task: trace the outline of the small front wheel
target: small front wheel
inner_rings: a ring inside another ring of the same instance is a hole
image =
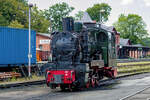
[[[61,84],[60,88],[63,92],[64,91],[66,90],[66,86],[62,85]]]

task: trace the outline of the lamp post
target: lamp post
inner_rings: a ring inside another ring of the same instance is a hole
[[[102,24],[102,13],[106,12],[104,11],[106,10],[102,9],[100,11],[100,16],[99,23]]]
[[[33,6],[33,4],[31,3],[29,3],[29,45],[28,58],[28,75],[30,78],[31,74],[31,60],[32,56],[31,51],[31,9]]]

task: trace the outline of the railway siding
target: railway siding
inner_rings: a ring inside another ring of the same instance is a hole
[[[117,78],[124,76],[123,77],[134,75],[143,73],[148,72],[150,72],[150,62],[145,61],[143,62],[132,62],[124,63],[120,63],[116,64],[119,66],[117,66],[118,72],[119,74]],[[7,82],[5,85],[5,83],[0,85],[0,88],[4,88],[15,87],[19,86],[34,85],[45,84],[45,80],[43,79],[38,79],[36,80],[29,80],[22,82],[12,82],[14,83],[10,82],[11,83]]]

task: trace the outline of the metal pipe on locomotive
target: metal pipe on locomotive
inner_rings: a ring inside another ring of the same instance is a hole
[[[47,68],[46,73],[46,80],[47,86],[51,87],[52,89],[58,87],[62,89],[67,89],[65,88],[73,89],[87,87],[91,86],[94,87],[99,84],[98,83],[100,79],[101,80],[104,76],[106,77],[113,78],[117,75],[116,64],[116,54],[115,37],[115,33],[112,32],[101,27],[101,25],[96,23],[84,23],[76,22],[74,23],[73,19],[68,17],[63,19],[63,32],[53,32],[51,35],[51,49],[52,61],[46,64]]]

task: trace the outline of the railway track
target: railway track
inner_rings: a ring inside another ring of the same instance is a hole
[[[144,59],[146,58],[140,58],[138,59],[117,59],[117,63],[122,63],[133,62],[137,62],[146,61],[150,61],[150,58]]]
[[[127,99],[141,93],[142,92],[148,89],[150,89],[150,86],[149,86],[147,87],[146,87],[140,90],[135,92],[135,93],[128,95],[118,100],[129,100],[131,99]],[[150,99],[146,99],[149,100],[150,100]]]
[[[100,85],[99,87],[86,89],[82,91],[76,91],[72,92],[66,91],[60,91],[60,89],[52,90],[44,86],[36,86],[30,87],[32,86],[27,87],[15,88],[17,89],[13,88],[4,90],[4,93],[0,95],[0,98],[3,98],[3,100],[8,100],[8,97],[12,97],[13,100],[23,100],[21,99],[28,100],[91,100],[93,97],[93,100],[121,100],[119,99],[126,96],[129,94],[135,93],[135,91],[139,90],[145,87],[140,85],[142,84],[138,84],[137,86],[134,86],[133,82],[131,82],[129,88],[126,85],[126,80],[130,80],[132,81],[133,79],[137,80],[142,79],[142,81],[144,77],[150,77],[148,72],[145,74],[132,76],[130,77],[124,77],[115,79],[119,81],[114,81],[110,82],[111,80],[103,82],[101,83],[103,83],[102,86]],[[130,99],[133,100],[142,100],[140,99]],[[121,85],[125,84],[124,85],[126,86],[119,86]],[[128,98],[124,100],[130,100]],[[137,87],[139,89],[134,89]],[[141,99],[144,100],[148,100],[146,99]],[[142,82],[141,80],[138,82]],[[22,93],[19,91],[23,91]],[[104,85],[103,84],[107,84],[103,86]],[[145,85],[148,86],[148,85],[149,84]],[[116,96],[113,95],[117,94],[116,95]],[[5,93],[5,97],[4,95]],[[128,92],[129,91],[131,92]],[[21,95],[23,96],[20,96]]]
[[[39,81],[35,81],[23,82],[17,83],[7,84],[3,85],[5,84],[1,85],[0,84],[0,89],[5,89],[15,87],[28,86],[35,85],[39,85],[46,84],[45,80],[37,80]],[[119,80],[122,78],[123,78],[135,75],[142,74],[140,73],[136,73],[134,74],[130,74],[119,76],[114,79],[104,79],[99,82],[99,86],[102,86],[112,84],[112,82],[110,81]]]
[[[6,84],[0,85],[0,89],[2,89],[14,87],[25,86],[34,85],[38,85],[45,84],[45,80],[37,80],[39,81],[34,81],[22,82],[18,83]],[[141,66],[145,66],[150,65],[150,63],[145,63],[147,64],[135,64],[121,65],[116,67],[128,67]],[[132,74],[128,74],[121,76],[119,76],[115,79],[120,79],[125,77],[129,77],[130,76],[140,74],[144,72],[140,72],[138,73]],[[105,85],[105,83],[110,83],[108,82],[114,79],[105,79],[100,81],[100,85]],[[148,59],[147,60],[148,62]]]
[[[8,84],[4,84],[0,85],[0,88],[3,89],[14,87],[25,86],[36,85],[45,84],[45,80],[40,80],[36,81],[32,81],[24,82],[16,83]]]
[[[114,83],[110,81],[117,80],[122,80],[120,79],[124,78],[136,75],[143,74],[145,73],[134,73],[134,74],[121,75],[117,77],[114,79],[105,79],[100,81],[99,86],[102,86],[111,84]],[[146,73],[148,72],[144,72]]]
[[[90,92],[90,91],[94,91],[98,89],[99,91],[99,88],[103,87],[102,86],[106,87],[104,86],[108,86],[116,83],[114,81],[113,79],[106,79],[101,81],[100,82],[99,87],[95,88],[84,89],[83,91],[76,91],[72,92],[66,91],[61,92],[60,90],[52,91],[54,92],[47,93],[41,96],[35,96],[28,99],[26,100],[32,100],[30,99],[36,100],[40,100],[44,98],[45,100],[45,97],[51,98],[53,98],[49,100],[56,100],[54,99],[58,100],[54,97],[61,97],[59,98],[63,97],[67,97],[69,94],[69,96],[72,95],[72,96],[77,95],[79,96],[79,93]],[[127,75],[125,76],[120,76],[115,79],[116,81],[121,79],[122,78],[128,77],[133,75]],[[76,98],[79,100],[83,100],[81,99],[86,100],[82,98],[83,99],[80,98]],[[133,74],[136,75],[138,74]],[[66,99],[61,99],[64,100]],[[74,100],[76,100],[75,98]]]

